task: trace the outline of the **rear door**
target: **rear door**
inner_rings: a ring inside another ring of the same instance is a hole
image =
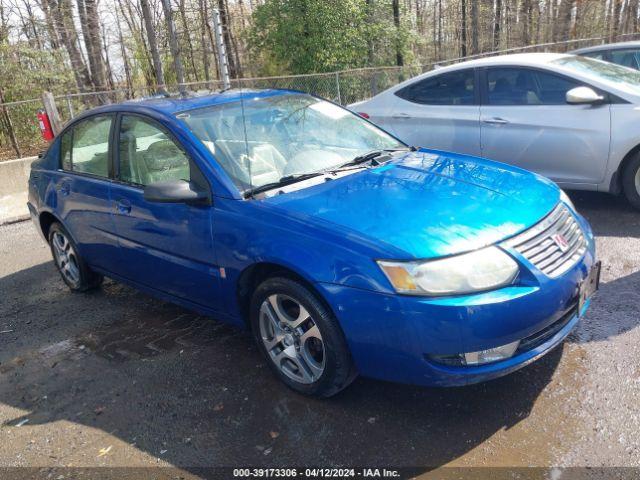
[[[82,256],[90,265],[109,271],[116,271],[119,263],[115,231],[111,216],[110,188],[111,157],[112,152],[110,142],[115,116],[110,114],[93,116],[79,121],[63,133],[60,139],[60,153],[61,163],[55,179],[56,201],[56,212],[75,241]]]
[[[197,166],[169,131],[149,117],[123,113],[119,119],[116,150],[117,166],[116,179],[112,187],[112,205],[113,217],[121,249],[123,276],[135,282],[213,309],[218,309],[221,305],[219,297],[219,272],[216,266],[212,236],[212,207],[179,203],[156,203],[145,200],[143,194],[144,187],[153,183],[174,180],[182,180],[207,183]]]
[[[398,99],[393,105],[390,117],[384,126],[406,143],[410,145],[474,155],[480,155],[479,97],[477,87],[476,74],[474,69],[464,69],[450,72],[445,72],[419,80],[395,92]]]
[[[608,104],[592,105],[570,105],[566,103],[566,91],[584,84],[576,80],[539,69],[520,67],[490,67],[483,71],[483,103],[481,107],[481,134],[482,156],[521,167],[539,173],[567,186],[595,185],[603,180],[609,153],[610,131],[610,113]]]

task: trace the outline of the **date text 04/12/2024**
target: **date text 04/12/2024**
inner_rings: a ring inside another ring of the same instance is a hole
[[[234,478],[294,478],[298,477],[305,478],[401,478],[399,470],[382,468],[306,468],[302,469],[290,468],[241,468],[232,470]]]

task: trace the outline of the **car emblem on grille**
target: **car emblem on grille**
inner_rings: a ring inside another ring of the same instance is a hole
[[[559,233],[552,235],[551,238],[556,245],[558,246],[561,251],[562,252],[566,252],[570,247],[570,246],[566,239],[561,233]]]

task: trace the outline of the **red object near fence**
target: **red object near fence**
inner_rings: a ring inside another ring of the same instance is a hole
[[[53,140],[54,136],[53,130],[47,113],[43,110],[39,110],[37,113],[37,117],[39,124],[42,136],[44,140],[49,141]]]

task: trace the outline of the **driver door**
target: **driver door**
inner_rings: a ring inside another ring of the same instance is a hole
[[[212,239],[212,208],[208,206],[190,205],[183,203],[158,203],[146,201],[142,192],[145,186],[157,182],[179,180],[206,182],[196,165],[172,135],[156,121],[142,115],[122,114],[118,122],[116,142],[117,174],[111,190],[112,214],[120,246],[123,276],[132,281],[215,310],[221,309],[219,279]]]

